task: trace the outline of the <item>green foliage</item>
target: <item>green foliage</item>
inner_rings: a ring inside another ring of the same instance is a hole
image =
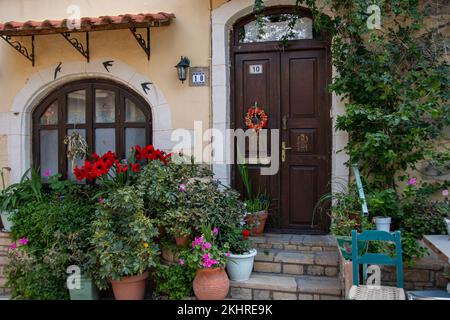
[[[94,217],[94,205],[90,200],[89,194],[85,192],[83,188],[68,182],[61,184],[57,181],[57,177],[52,177],[49,181],[49,192],[41,194],[41,201],[36,197],[30,197],[27,202],[23,202],[16,213],[12,217],[13,224],[12,233],[13,240],[28,238],[28,244],[24,247],[14,250],[23,254],[11,254],[12,259],[6,270],[8,283],[14,297],[34,299],[68,299],[68,292],[66,286],[66,270],[69,265],[78,265],[84,273],[96,279],[96,261],[92,255],[92,248],[88,242],[92,232],[90,226]],[[25,187],[18,183],[17,190],[27,189],[30,181],[24,180]],[[39,186],[34,190],[40,190]]]
[[[246,196],[245,205],[247,213],[256,213],[261,211],[268,212],[269,207],[270,205],[270,201],[269,197],[267,193],[261,193],[260,191],[255,195],[253,195],[253,188],[249,173],[248,168],[246,164],[238,164],[238,169],[246,191]]]
[[[99,205],[96,211],[96,217],[93,223],[94,233],[91,241],[95,248],[95,253],[99,261],[99,271],[100,280],[96,283],[101,288],[106,288],[106,281],[111,280],[120,280],[126,276],[134,276],[144,273],[147,269],[156,265],[156,257],[158,254],[158,247],[153,241],[153,239],[158,233],[151,220],[143,214],[143,196],[133,187],[125,187],[112,192],[102,205]]]
[[[163,214],[159,216],[161,217],[157,220],[159,225],[163,226],[168,234],[174,237],[186,237],[192,235],[195,230],[196,226],[200,224],[205,223],[208,215],[204,209],[200,208],[187,208],[182,206],[175,209],[169,209]]]
[[[223,240],[224,242],[229,244],[230,252],[234,254],[244,254],[250,252],[252,248],[252,242],[248,236],[243,235],[244,230],[248,230],[247,227],[242,226],[238,224],[235,228],[231,229],[224,235]]]
[[[184,265],[176,264],[171,266],[161,265],[161,264],[157,266],[155,273],[156,288],[157,293],[163,294],[167,294],[170,300],[181,300],[187,297],[192,295],[192,284],[196,274],[197,269]]]

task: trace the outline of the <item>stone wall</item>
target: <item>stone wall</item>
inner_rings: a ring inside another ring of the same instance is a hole
[[[0,296],[3,295],[7,294],[11,291],[9,289],[5,287],[6,278],[5,278],[4,274],[4,270],[8,262],[7,251],[11,243],[11,241],[9,233],[1,232],[0,233]]]

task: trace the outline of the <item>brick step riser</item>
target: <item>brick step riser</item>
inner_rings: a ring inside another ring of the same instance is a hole
[[[340,300],[343,298],[340,296],[321,294],[313,294],[309,292],[288,292],[272,290],[266,290],[247,288],[243,288],[235,287],[231,286],[228,298],[232,299],[241,300]]]
[[[255,261],[253,271],[255,272],[266,273],[281,274],[297,276],[298,275],[320,276],[331,277],[338,277],[339,273],[339,269],[338,265],[332,266],[326,266],[310,264],[308,265],[299,264],[281,263],[276,263],[259,261]]]

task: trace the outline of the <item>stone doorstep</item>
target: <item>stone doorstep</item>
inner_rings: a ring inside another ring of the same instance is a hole
[[[328,251],[322,252],[310,252],[290,251],[278,249],[260,249],[255,257],[255,262],[278,263],[288,264],[311,265],[331,266],[338,267],[339,263],[339,257],[337,252]]]
[[[272,291],[287,293],[303,294],[324,295],[341,297],[342,293],[341,281],[337,278],[322,277],[300,276],[275,275],[269,274],[253,273],[249,280],[241,282],[231,281],[230,284],[231,288],[235,288]]]
[[[281,248],[294,250],[294,246],[300,246],[300,250],[304,247],[313,248],[317,249],[322,247],[323,248],[337,249],[337,244],[335,238],[330,235],[321,236],[323,235],[306,235],[276,234],[268,233],[262,235],[258,237],[251,237],[256,246],[262,248]]]

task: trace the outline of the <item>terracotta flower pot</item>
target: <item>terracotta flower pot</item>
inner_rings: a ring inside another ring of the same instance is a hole
[[[190,239],[190,237],[188,236],[186,237],[175,237],[175,241],[177,246],[180,247],[187,247],[189,243]]]
[[[111,280],[111,282],[114,294],[116,300],[143,300],[145,295],[146,284],[148,276],[148,271],[137,276],[124,277],[121,281]]]
[[[266,212],[260,211],[262,212],[254,213],[250,214],[245,217],[245,220],[247,224],[252,224],[255,222],[255,218],[258,219],[258,225],[252,228],[251,233],[255,236],[259,236],[263,234],[267,218],[268,218],[268,213]]]
[[[226,298],[229,292],[230,282],[228,276],[223,268],[215,268],[211,269],[202,269],[198,270],[195,278],[193,282],[193,289],[196,296],[198,300],[222,300]]]

